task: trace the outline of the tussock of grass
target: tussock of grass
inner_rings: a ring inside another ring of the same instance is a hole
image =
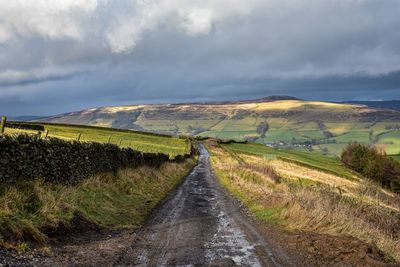
[[[232,150],[228,152],[222,147],[210,145],[213,166],[220,182],[224,186],[244,203],[253,214],[260,219],[280,226],[290,230],[300,230],[337,235],[349,235],[369,243],[374,244],[384,252],[390,260],[400,261],[400,197],[384,190],[374,183],[362,179],[350,180],[345,177],[322,172],[313,168],[277,160],[267,161],[261,157],[257,157],[236,151],[237,155],[232,156]],[[277,181],[269,172],[263,172],[262,170],[272,168],[282,177]]]
[[[76,186],[69,186],[45,183],[41,181],[21,182],[15,185],[0,185],[0,245],[9,242],[19,242],[29,240],[45,243],[47,238],[42,229],[47,228],[55,228],[61,225],[68,225],[74,216],[78,214],[87,220],[100,226],[114,228],[135,228],[143,222],[150,212],[187,174],[195,163],[194,158],[180,164],[174,163],[165,163],[158,170],[147,167],[120,170],[117,175],[108,173],[91,177]]]

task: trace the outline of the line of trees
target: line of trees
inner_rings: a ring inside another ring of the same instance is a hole
[[[396,191],[400,190],[400,163],[387,156],[385,152],[378,151],[374,146],[356,143],[351,143],[346,146],[341,155],[341,160],[344,165],[368,178],[380,183],[384,187],[386,187]]]

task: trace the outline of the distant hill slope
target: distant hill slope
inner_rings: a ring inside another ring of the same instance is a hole
[[[400,111],[394,110],[372,108],[361,105],[315,101],[308,101],[284,97],[274,97],[259,100],[231,102],[140,105],[96,108],[63,114],[43,119],[45,121],[63,123],[81,124],[140,130],[152,132],[182,135],[197,135],[215,137],[223,139],[251,140],[264,143],[281,141],[286,145],[298,144],[306,142],[313,144],[315,149],[320,149],[327,153],[339,154],[343,146],[349,142],[354,141],[379,144],[390,154],[396,154],[400,152]]]
[[[390,100],[388,101],[347,101],[342,103],[356,104],[359,105],[364,105],[372,108],[391,109],[400,110],[400,100]]]
[[[260,103],[276,101],[283,100],[303,100],[298,98],[290,96],[283,96],[285,95],[280,96],[276,95],[277,96],[269,96],[257,99],[244,100],[230,101],[215,102],[191,103],[182,103],[185,104],[229,104],[234,104],[253,103]]]
[[[41,116],[30,116],[26,115],[28,116],[14,116],[8,117],[8,120],[13,121],[27,121],[38,120],[45,117]]]

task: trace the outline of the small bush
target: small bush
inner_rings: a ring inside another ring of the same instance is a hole
[[[397,192],[400,184],[400,164],[393,159],[387,156],[384,152],[380,153],[376,148],[370,145],[366,145],[357,143],[348,144],[341,154],[341,160],[344,165],[368,178],[377,182],[383,186],[391,189]]]

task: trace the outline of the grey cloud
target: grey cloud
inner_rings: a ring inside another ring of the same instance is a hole
[[[55,81],[61,82],[70,79],[76,76],[84,74],[82,73],[70,73],[68,74],[52,74],[40,75],[30,74],[22,75],[18,77],[1,77],[1,74],[0,77],[0,88],[3,87],[25,86],[41,83]]]
[[[400,63],[400,18],[400,2],[395,0],[345,0],[341,1],[303,0],[296,1],[286,0],[204,0],[200,1],[166,0],[142,1],[127,0],[115,1],[91,0],[86,3],[67,0],[63,6],[53,2],[47,6],[45,0],[38,0],[36,7],[31,4],[0,2],[0,113],[31,114],[45,115],[93,106],[151,102],[169,102],[250,98],[274,94],[286,94],[306,98],[330,100],[361,99],[388,99],[400,97],[399,79]],[[1,73],[32,73],[13,79],[2,78]],[[36,18],[35,23],[29,25],[24,18]],[[25,16],[13,16],[20,13]]]

